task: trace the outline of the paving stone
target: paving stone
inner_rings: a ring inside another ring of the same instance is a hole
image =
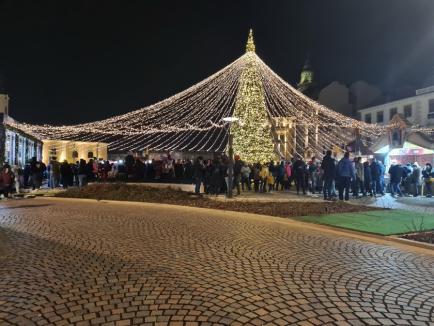
[[[250,218],[213,211],[99,203],[46,200],[19,200],[0,203],[0,239],[4,255],[0,257],[0,325],[146,325],[357,325],[430,325],[434,319],[434,258],[390,247],[276,223],[278,219]]]

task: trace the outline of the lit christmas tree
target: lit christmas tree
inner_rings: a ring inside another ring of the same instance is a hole
[[[276,155],[272,138],[271,126],[267,112],[264,95],[264,90],[255,58],[255,48],[252,30],[250,30],[246,50],[247,61],[240,78],[233,117],[239,118],[239,122],[232,124],[231,133],[233,136],[233,143],[234,153],[240,156],[243,161],[254,163],[258,162],[263,163],[276,159]]]

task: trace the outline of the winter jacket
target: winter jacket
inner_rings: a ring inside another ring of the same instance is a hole
[[[370,166],[371,170],[371,175],[373,179],[378,179],[380,178],[382,169],[380,164],[376,161],[373,161]]]
[[[14,175],[11,171],[7,172],[4,171],[0,172],[0,185],[3,187],[8,187],[12,185],[14,181]]]
[[[297,160],[293,165],[293,171],[295,176],[303,176],[305,174],[306,166],[305,162],[301,160]]]
[[[325,155],[321,164],[321,168],[324,172],[324,178],[333,178],[335,177],[336,169],[336,163],[334,159],[329,155]]]
[[[339,161],[337,168],[337,176],[340,177],[350,177],[353,179],[355,179],[355,170],[353,164],[353,162],[348,158],[345,157]]]
[[[244,178],[249,178],[251,171],[249,167],[247,166],[243,166],[241,169],[241,173]]]
[[[62,165],[60,167],[60,172],[63,178],[68,177],[70,177],[72,174],[72,170],[69,164],[67,163],[62,163]]]
[[[285,172],[287,177],[290,178],[292,174],[292,168],[290,164],[287,164],[285,167]]]
[[[50,173],[55,176],[61,175],[60,174],[60,163],[56,161],[54,161],[50,163]]]
[[[233,169],[234,175],[237,176],[241,175],[241,170],[244,164],[243,163],[241,160],[235,160],[235,161]]]
[[[204,177],[205,169],[204,165],[198,161],[197,160],[194,164],[193,168],[194,172],[194,177],[200,179]]]
[[[363,164],[364,170],[364,179],[365,183],[368,182],[370,183],[372,180],[371,172],[371,168],[368,162],[366,162]]]
[[[393,165],[389,168],[390,180],[393,183],[400,183],[402,179],[403,173],[404,172],[402,166],[400,165]]]
[[[269,170],[267,166],[263,166],[259,174],[260,178],[264,180],[264,179],[268,179],[267,178],[270,174]]]
[[[285,163],[281,164],[276,168],[277,172],[277,177],[281,179],[283,179],[283,178],[285,174],[285,166],[284,164]]]
[[[422,177],[423,177],[425,182],[432,182],[434,178],[434,170],[431,168],[427,169],[426,167],[422,172]]]

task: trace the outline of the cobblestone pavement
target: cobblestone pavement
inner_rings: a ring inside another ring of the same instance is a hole
[[[150,205],[133,205],[45,199],[7,201],[0,206],[0,325],[69,325],[128,325],[133,324],[158,325],[434,325],[434,256],[357,240],[287,223],[277,218],[254,217],[228,212]]]

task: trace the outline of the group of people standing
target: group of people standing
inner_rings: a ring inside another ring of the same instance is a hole
[[[13,192],[19,193],[21,189],[26,188],[39,189],[41,186],[44,178],[44,174],[46,170],[46,166],[43,162],[39,161],[34,157],[28,162],[24,168],[14,165],[12,166],[7,163],[3,165],[0,171],[0,196],[7,198]]]
[[[61,163],[54,159],[50,161],[47,170],[48,186],[53,189],[61,186],[65,189],[71,186],[83,187],[89,182],[99,180],[103,181],[107,180],[108,174],[111,170],[112,166],[109,162],[95,159],[89,159],[86,163],[86,160],[82,159],[73,163],[69,163],[66,159]]]
[[[239,156],[235,156],[233,167],[233,186],[237,194],[246,191],[265,192],[290,190],[294,183],[297,194],[317,193],[322,194],[325,200],[349,200],[351,194],[355,199],[364,196],[383,196],[388,188],[393,196],[401,196],[406,195],[419,196],[422,186],[427,197],[432,197],[432,184],[434,180],[434,172],[429,162],[422,170],[417,163],[404,165],[393,164],[387,172],[384,163],[374,158],[363,162],[361,157],[350,158],[350,152],[345,153],[341,160],[337,160],[333,157],[331,151],[327,151],[322,161],[313,156],[310,161],[306,162],[300,157],[294,159],[290,161],[282,161],[276,164],[272,161],[266,164],[250,164],[243,162]],[[217,158],[213,160],[205,160],[198,156],[193,166],[193,176],[195,187],[195,192],[199,194],[202,184],[205,193],[218,195],[227,191],[229,182],[228,177],[229,160],[224,158]],[[388,172],[391,181],[386,185],[386,176]]]
[[[11,166],[6,162],[0,170],[0,197],[8,197],[12,193],[18,193],[23,189],[37,190],[41,188],[45,181],[49,188],[53,189],[59,187],[67,188],[73,186],[84,187],[89,181],[102,180],[106,180],[108,174],[113,166],[107,161],[98,161],[91,158],[87,163],[83,158],[75,163],[69,163],[65,160],[61,163],[54,159],[47,165],[33,157],[24,167],[15,166]]]

